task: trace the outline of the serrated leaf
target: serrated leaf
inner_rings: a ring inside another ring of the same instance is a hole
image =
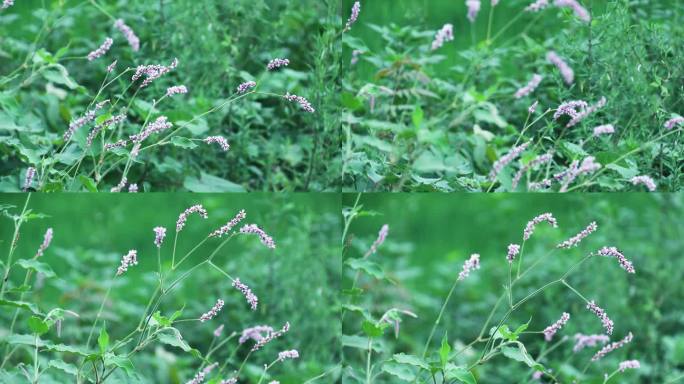
[[[45,277],[50,278],[56,276],[53,270],[48,264],[40,262],[36,260],[32,259],[20,259],[15,263],[25,269],[29,269],[43,274]]]

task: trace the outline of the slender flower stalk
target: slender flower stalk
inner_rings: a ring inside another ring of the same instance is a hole
[[[606,335],[601,334],[593,335],[584,335],[580,333],[574,335],[575,340],[575,344],[573,348],[573,352],[578,352],[583,349],[587,347],[595,347],[599,344],[605,345],[611,339]]]
[[[517,99],[530,95],[540,84],[543,78],[540,74],[534,74],[531,80],[523,87],[517,90],[514,96]]]
[[[155,238],[154,243],[157,248],[161,248],[161,244],[162,245],[166,235],[166,228],[164,227],[158,226],[153,229],[153,230],[155,234]]]
[[[570,318],[570,314],[565,312],[564,312],[559,320],[558,320],[553,324],[549,326],[543,331],[545,338],[547,342],[552,340],[553,336],[565,325]]]
[[[91,52],[86,56],[89,61],[93,61],[103,56],[108,52],[111,47],[113,43],[113,40],[109,37],[107,37],[103,43],[95,50]]]
[[[535,230],[537,225],[543,222],[546,222],[554,228],[558,227],[557,221],[551,213],[544,213],[535,217],[527,223],[523,233],[523,239],[527,240],[531,237]]]
[[[243,209],[238,212],[234,217],[223,226],[213,232],[209,234],[209,237],[221,237],[231,232],[232,229],[237,226],[240,222],[246,218],[246,211]]]
[[[605,311],[601,308],[592,300],[587,304],[587,308],[591,311],[600,319],[605,330],[608,335],[612,335],[614,324],[612,320],[608,316]]]
[[[124,36],[127,40],[133,51],[138,51],[140,47],[140,41],[132,29],[127,25],[126,25],[122,19],[117,19],[114,25]]]
[[[290,62],[288,59],[275,58],[270,61],[267,65],[267,70],[269,71],[273,71],[279,69],[279,68],[289,66]]]
[[[264,231],[255,224],[248,224],[240,228],[239,232],[242,234],[253,234],[257,235],[260,239],[261,243],[268,248],[275,249],[276,247],[275,243],[271,236],[270,236]]]
[[[570,66],[554,51],[547,52],[547,60],[555,66],[556,66],[561,73],[561,77],[562,76],[567,85],[572,85],[574,81],[574,72]]]
[[[233,281],[232,286],[240,291],[244,296],[246,300],[250,306],[252,310],[256,310],[258,305],[258,298],[252,291],[248,286],[241,282],[239,278],[235,278]]]
[[[36,169],[33,167],[28,167],[26,171],[25,177],[24,180],[23,188],[22,188],[24,192],[28,191],[32,186],[34,178],[36,173]]]
[[[227,140],[224,137],[220,136],[207,136],[203,141],[208,144],[217,143],[224,152],[226,152],[230,149],[230,145]]]
[[[627,336],[621,340],[616,342],[611,343],[605,346],[600,350],[592,357],[591,361],[597,361],[599,360],[609,353],[615,350],[620,348],[629,343],[633,340],[633,335],[630,331]]]
[[[42,256],[46,250],[49,246],[53,238],[53,230],[52,228],[48,228],[45,233],[43,241],[39,247],[34,257],[36,259]]]
[[[560,248],[569,249],[569,248],[576,247],[581,241],[592,233],[596,231],[598,227],[596,222],[591,222],[588,226],[576,235],[565,241],[561,243],[556,247]]]
[[[184,227],[187,221],[188,216],[192,214],[192,213],[196,213],[203,218],[207,220],[208,216],[206,209],[200,204],[196,204],[188,208],[180,214],[176,224],[176,232],[180,232]]]
[[[215,305],[207,312],[203,314],[200,318],[200,322],[205,322],[212,319],[213,318],[218,315],[218,314],[222,309],[225,303],[222,299],[218,299]]]
[[[445,42],[454,41],[453,30],[453,25],[448,23],[447,23],[437,32],[431,47],[432,50],[436,50],[442,47]]]
[[[350,30],[352,26],[357,20],[358,18],[360,13],[361,7],[360,1],[356,1],[353,5],[352,7],[351,14],[347,22],[343,31],[344,32],[346,32]]]
[[[97,136],[102,130],[109,127],[109,126],[116,125],[122,122],[126,119],[126,115],[127,114],[124,113],[114,116],[95,126],[89,133],[86,140],[86,144],[89,148]]]
[[[636,176],[629,180],[634,185],[644,185],[648,190],[648,191],[652,192],[656,191],[657,187],[655,182],[651,177],[644,175],[640,175],[642,176]]]
[[[103,108],[105,104],[109,102],[109,100],[105,100],[96,104],[93,109],[89,110],[81,117],[71,122],[67,131],[63,134],[63,139],[65,142],[69,141],[77,130],[90,122],[95,119],[97,111]]]
[[[604,247],[599,249],[597,253],[599,256],[613,257],[617,259],[619,264],[623,269],[629,273],[634,274],[635,270],[632,262],[627,259],[622,252],[621,252],[615,247]]]
[[[121,265],[118,267],[116,275],[119,276],[126,272],[130,266],[133,266],[138,264],[137,257],[137,251],[135,250],[130,250],[127,254],[122,257],[121,261]]]
[[[515,159],[519,157],[527,148],[531,143],[531,141],[529,141],[519,145],[521,146],[514,147],[505,155],[500,158],[495,162],[491,171],[489,175],[489,180],[494,181],[498,175],[503,169],[505,167]]]
[[[480,254],[472,254],[469,259],[464,262],[463,269],[459,274],[458,280],[461,281],[468,277],[471,271],[480,269]]]

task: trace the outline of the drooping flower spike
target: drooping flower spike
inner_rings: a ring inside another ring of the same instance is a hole
[[[636,273],[632,262],[627,259],[622,252],[621,252],[615,247],[603,247],[596,253],[601,256],[612,257],[617,259],[620,266],[626,271],[633,274]]]
[[[252,310],[256,310],[258,305],[258,298],[247,285],[241,282],[239,278],[235,278],[233,281],[232,286],[240,291],[244,296],[246,300],[250,306]]]
[[[241,83],[237,88],[237,92],[240,94],[247,92],[248,90],[253,88],[257,86],[256,82],[252,81],[246,81],[248,82]]]
[[[261,243],[268,248],[273,249],[277,248],[273,239],[273,238],[255,224],[248,224],[240,228],[239,232],[242,234],[253,234],[257,235],[260,239]]]
[[[684,123],[684,117],[678,116],[667,121],[664,125],[664,127],[668,130],[672,130],[675,126],[680,125]]]
[[[216,143],[218,144],[222,151],[226,152],[230,149],[230,145],[228,142],[224,137],[220,136],[207,136],[203,141],[208,144]]]
[[[132,29],[127,25],[126,25],[122,19],[115,20],[115,26],[124,36],[127,40],[133,51],[138,51],[140,47],[140,41]]]
[[[452,41],[454,40],[453,31],[453,25],[448,23],[447,23],[438,31],[432,44],[431,50],[435,50],[441,48],[445,42]]]
[[[592,357],[591,361],[596,361],[602,358],[609,353],[615,350],[620,348],[629,343],[633,340],[633,335],[630,331],[627,336],[621,340],[616,342],[611,343],[605,346],[600,350]]]
[[[656,191],[657,187],[655,182],[651,177],[644,175],[639,175],[641,176],[636,176],[629,180],[634,185],[644,185],[648,190],[648,191],[652,192]]]
[[[537,224],[544,222],[546,222],[554,228],[558,227],[557,221],[551,213],[544,213],[535,217],[527,223],[525,228],[523,232],[523,239],[528,240],[533,234]]]
[[[627,360],[620,363],[619,362],[619,366],[618,371],[623,372],[628,369],[639,369],[640,367],[640,362],[637,360]]]
[[[188,92],[187,87],[183,85],[178,85],[180,86],[173,86],[168,88],[166,94],[167,98],[168,97],[179,94],[185,94]]]
[[[70,140],[75,132],[80,128],[95,119],[97,111],[103,108],[105,104],[109,102],[109,100],[104,100],[104,101],[97,103],[93,108],[89,110],[81,117],[71,122],[68,129],[63,136],[63,140],[66,142]]]
[[[153,122],[148,124],[144,130],[140,133],[129,136],[130,140],[135,143],[140,143],[154,133],[158,133],[171,128],[173,124],[167,120],[169,119],[165,116],[160,116]]]
[[[283,361],[289,359],[295,359],[299,358],[299,354],[297,350],[287,350],[285,351],[279,352],[277,360],[282,362]]]
[[[376,253],[378,249],[384,242],[385,241],[389,231],[389,226],[386,224],[384,224],[379,231],[377,239],[375,240],[366,254],[365,257],[367,257],[371,255]]]
[[[174,58],[170,65],[166,66],[158,64],[148,65],[141,65],[137,67],[135,72],[131,79],[132,81],[136,81],[144,76],[145,78],[141,84],[139,88],[144,88],[165,74],[170,72],[178,66],[178,59]]]
[[[545,338],[547,342],[552,340],[553,336],[565,325],[570,318],[570,314],[565,312],[564,312],[559,320],[553,324],[549,326],[543,331]]]
[[[527,148],[531,144],[531,140],[516,147],[514,147],[505,155],[500,158],[495,162],[491,171],[489,175],[489,180],[492,181],[496,180],[497,175],[510,163],[515,159],[519,157]]]
[[[197,204],[190,207],[180,214],[176,224],[176,232],[180,232],[184,227],[186,223],[188,216],[192,214],[192,213],[196,213],[203,218],[207,220],[208,216],[206,209],[200,204]]]
[[[520,168],[520,169],[516,174],[513,179],[511,185],[511,189],[514,190],[516,189],[523,175],[527,173],[530,170],[537,166],[550,162],[553,158],[552,154],[548,153],[537,157],[524,166]]]
[[[592,300],[587,304],[587,308],[591,311],[600,319],[605,330],[608,335],[612,335],[614,324],[612,320],[608,316],[605,311],[601,308]]]
[[[93,61],[103,56],[108,52],[111,47],[113,43],[113,41],[111,38],[107,37],[103,43],[95,50],[91,52],[86,56],[89,61]]]
[[[271,341],[281,336],[290,330],[290,326],[289,322],[286,322],[284,326],[280,330],[267,333],[267,335],[260,340],[253,346],[251,350],[252,352],[256,351],[260,349]]]
[[[301,108],[305,111],[309,113],[313,113],[316,111],[315,110],[311,104],[306,98],[288,93],[282,97],[291,102],[295,102],[300,105]]]
[[[258,342],[266,337],[266,336],[274,331],[272,327],[264,325],[259,325],[244,329],[238,341],[240,345],[251,339],[256,342]]]
[[[574,80],[574,72],[570,66],[554,51],[547,52],[547,60],[552,64],[557,67],[567,85],[573,84]]]
[[[114,116],[95,126],[89,133],[86,140],[86,144],[89,148],[93,144],[94,140],[97,136],[102,130],[111,126],[119,124],[126,119],[126,115],[127,114],[124,113]]]
[[[223,226],[213,232],[209,234],[209,237],[221,237],[229,233],[234,228],[243,220],[246,218],[246,211],[243,209],[238,212],[234,217]]]
[[[587,23],[591,21],[591,17],[587,9],[582,6],[577,0],[555,0],[554,5],[560,8],[568,8],[572,9],[576,16],[582,21]]]
[[[615,129],[613,125],[609,124],[605,125],[601,125],[594,128],[593,132],[593,136],[596,137],[603,135],[609,135],[614,133]]]
[[[267,65],[267,70],[272,71],[279,69],[279,68],[288,66],[291,62],[287,59],[275,58],[270,61]]]
[[[517,90],[514,96],[517,99],[530,95],[540,84],[543,78],[540,74],[534,74],[529,82],[523,87]]]
[[[573,352],[578,352],[586,347],[596,347],[599,343],[604,345],[611,339],[606,335],[602,334],[598,335],[584,335],[579,333],[574,336],[575,340],[575,344],[573,348]]]

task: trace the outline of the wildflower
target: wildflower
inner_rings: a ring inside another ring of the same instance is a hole
[[[570,184],[578,177],[584,174],[592,173],[601,168],[600,164],[595,162],[595,158],[593,156],[589,156],[582,160],[581,165],[577,160],[573,161],[567,170],[558,174],[553,177],[560,181],[564,179],[563,184],[560,189],[560,192],[566,192]]]
[[[601,125],[594,128],[593,133],[593,137],[597,137],[601,135],[606,135],[613,134],[615,131],[614,125],[608,124],[606,125]]]
[[[282,362],[283,361],[287,359],[295,359],[299,358],[299,354],[297,350],[287,350],[285,351],[279,352],[277,360]]]
[[[109,73],[113,72],[116,67],[118,60],[114,60],[106,69],[107,72]]]
[[[361,6],[359,1],[356,1],[353,5],[352,7],[351,14],[346,24],[343,32],[349,31],[350,30],[352,25],[357,21],[360,11]]]
[[[564,80],[566,84],[571,85],[574,81],[574,72],[570,66],[554,51],[547,52],[547,60],[559,69]]]
[[[209,234],[209,237],[221,237],[227,234],[239,223],[246,218],[246,211],[243,209],[238,212],[234,217],[223,226],[213,232]]]
[[[128,182],[126,177],[123,177],[120,182],[120,183],[110,189],[110,192],[113,193],[117,193],[121,192]]]
[[[579,333],[574,335],[575,341],[575,345],[573,348],[573,352],[577,352],[587,347],[594,347],[598,345],[598,343],[605,344],[609,341],[609,337],[603,334],[599,335],[584,335]]]
[[[172,96],[178,94],[186,94],[188,91],[185,85],[180,85],[178,86],[173,86],[168,88],[166,94],[166,96]]]
[[[34,167],[28,167],[26,171],[24,182],[23,189],[24,192],[28,191],[31,187],[33,183],[33,180],[35,176],[36,170]]]
[[[187,383],[188,384],[198,384],[202,383],[208,374],[218,366],[218,363],[214,363],[210,365],[209,365],[202,370],[202,371],[198,372],[192,380]]]
[[[289,101],[298,103],[303,110],[310,113],[314,113],[316,111],[315,110],[307,99],[303,97],[286,93],[283,97]]]
[[[256,351],[260,349],[268,343],[273,340],[281,336],[289,330],[290,326],[289,322],[286,322],[284,326],[280,330],[276,331],[270,332],[263,338],[254,345],[251,350],[252,352]]]
[[[536,110],[539,103],[540,102],[536,101],[528,108],[528,111],[530,115],[534,114]]]
[[[471,23],[474,23],[477,16],[480,10],[481,6],[481,1],[479,0],[466,0],[466,5],[468,9],[467,17]]]
[[[383,244],[386,239],[387,235],[388,235],[389,227],[387,224],[384,224],[379,231],[377,239],[373,243],[368,251],[365,256],[366,257],[376,253],[378,248]]]
[[[223,380],[218,384],[237,384],[237,378],[235,377],[225,380]]]
[[[488,178],[492,181],[494,181],[503,168],[511,162],[516,158],[520,156],[522,152],[524,152],[529,145],[530,145],[531,141],[529,141],[519,145],[521,146],[514,147],[505,155],[500,158],[495,162],[491,171]]]
[[[219,145],[224,152],[228,151],[230,148],[230,146],[228,142],[224,137],[220,136],[209,136],[204,139],[204,142],[208,144],[215,143],[219,144]]]
[[[640,364],[638,360],[629,360],[619,363],[619,366],[618,371],[623,372],[628,369],[636,369],[640,368]]]
[[[47,248],[48,248],[53,238],[53,230],[52,228],[48,228],[45,233],[43,241],[39,247],[39,248],[34,258],[38,258],[42,256]]]
[[[523,233],[523,239],[528,240],[533,234],[537,224],[544,222],[546,222],[554,228],[558,227],[556,220],[551,213],[544,213],[535,217],[527,223]]]
[[[610,257],[615,257],[622,268],[629,273],[635,274],[635,270],[631,261],[630,261],[615,247],[604,247],[597,251],[598,255]]]
[[[543,372],[541,371],[535,371],[532,375],[532,379],[538,381],[543,377]]]
[[[454,40],[453,31],[453,25],[448,23],[443,26],[437,33],[433,42],[432,43],[432,50],[435,50],[443,46],[444,42],[452,41]]]
[[[680,125],[683,123],[684,123],[684,117],[678,116],[676,117],[671,119],[667,121],[664,125],[664,127],[668,130],[670,130],[674,128],[675,126]]]
[[[567,240],[561,243],[556,247],[568,249],[576,246],[585,238],[592,233],[597,230],[597,226],[596,222],[591,222],[588,226],[579,233]]]
[[[114,25],[124,36],[127,40],[133,51],[138,51],[140,46],[139,38],[135,35],[134,31],[127,25],[126,25],[122,19],[116,20]]]
[[[275,58],[270,61],[267,66],[267,70],[271,71],[290,65],[290,60],[286,59]]]
[[[268,383],[270,384],[280,384],[280,382],[276,380],[273,380]]]
[[[509,263],[509,264],[513,262],[516,256],[519,254],[520,250],[520,245],[516,244],[509,244],[508,246],[507,259]]]
[[[580,111],[578,109],[582,110],[588,107],[588,103],[584,101],[580,100],[572,100],[574,101],[565,102],[560,105],[559,106],[553,116],[554,120],[558,120],[561,116],[566,115],[570,116],[572,119],[579,115]]]
[[[274,331],[273,327],[262,325],[257,326],[248,328],[243,330],[241,336],[238,341],[240,345],[244,343],[248,340],[251,339],[258,342],[265,338],[266,336]]]
[[[352,53],[352,57],[350,63],[352,66],[357,64],[359,59],[359,56],[363,54],[364,52],[360,50],[353,50]]]
[[[135,143],[131,150],[130,155],[132,159],[136,158],[138,155],[141,148],[141,143],[137,142],[139,143]]]
[[[166,228],[164,227],[158,226],[153,229],[155,236],[154,244],[159,248],[160,248],[163,243],[164,240],[166,235]]]
[[[152,65],[141,65],[137,67],[135,72],[131,79],[132,81],[136,81],[145,75],[145,78],[141,84],[139,88],[144,88],[163,75],[167,73],[176,68],[178,64],[178,61],[175,57],[169,66],[159,65],[158,64]]]
[[[634,337],[630,331],[627,336],[621,340],[616,342],[611,343],[605,346],[600,350],[592,357],[591,361],[596,361],[604,357],[608,353],[620,348],[627,344],[631,342]]]
[[[138,185],[135,183],[133,183],[129,185],[128,190],[129,193],[137,193],[138,191]]]
[[[543,77],[537,74],[534,74],[531,80],[523,87],[517,90],[514,96],[517,99],[527,96],[533,92],[539,85],[543,79]]]
[[[137,251],[135,250],[130,250],[127,254],[122,257],[121,261],[121,265],[118,267],[116,275],[118,276],[121,275],[128,270],[129,267],[138,264],[137,257]]]
[[[537,166],[551,161],[553,157],[551,154],[545,154],[540,156],[539,156],[534,159],[524,166],[517,172],[512,181],[511,189],[514,190],[516,189],[522,176],[530,170]]]
[[[605,97],[602,97],[597,103],[593,105],[588,107],[574,116],[566,126],[567,128],[571,127],[575,125],[591,114],[595,112],[599,109],[605,106],[607,101]]]
[[[207,321],[211,319],[216,316],[220,312],[224,305],[224,301],[222,299],[218,299],[216,303],[209,311],[205,313],[200,317],[200,321],[203,322]]]
[[[480,269],[480,254],[472,254],[468,260],[466,260],[463,266],[463,270],[459,274],[458,281],[463,280],[468,277],[471,271],[474,270]]]
[[[525,11],[532,12],[537,12],[547,7],[548,7],[549,3],[548,0],[536,0],[536,1],[532,3],[525,8]]]
[[[645,186],[650,192],[654,192],[657,188],[655,183],[653,179],[648,176],[642,175],[640,176],[636,176],[629,180],[633,185],[637,185],[641,184]]]
[[[239,290],[245,297],[250,306],[252,310],[256,310],[258,305],[258,298],[252,291],[248,286],[241,282],[239,278],[233,280],[232,286]]]
[[[544,329],[543,333],[546,341],[551,341],[556,332],[562,328],[566,324],[570,317],[569,313],[564,312],[559,320],[553,324]]]
[[[139,143],[143,141],[151,135],[151,134],[160,132],[169,129],[174,125],[172,123],[168,122],[168,118],[165,116],[160,116],[153,122],[148,124],[146,128],[140,133],[129,136],[130,140],[135,143]]]
[[[257,85],[256,82],[252,81],[248,81],[241,84],[237,87],[237,92],[240,94],[244,93],[250,89],[255,87]]]
[[[106,100],[96,104],[93,109],[89,110],[81,117],[71,122],[68,129],[63,136],[63,140],[66,142],[70,140],[77,129],[78,129],[92,121],[96,117],[96,112],[102,108],[110,100]]]
[[[179,232],[183,229],[186,223],[188,216],[193,213],[196,213],[205,219],[209,218],[207,212],[201,204],[197,204],[188,208],[183,212],[179,216],[176,226],[176,231]]]
[[[127,140],[122,140],[118,140],[118,141],[114,143],[109,143],[105,144],[105,150],[108,151],[116,148],[120,148],[126,146],[128,142]]]
[[[589,12],[576,0],[555,0],[554,5],[560,8],[564,7],[571,8],[579,19],[585,22],[589,22],[591,19]]]
[[[86,142],[87,146],[90,147],[97,136],[103,129],[108,127],[112,125],[115,125],[120,123],[126,119],[126,115],[127,114],[124,113],[114,116],[95,126],[89,133],[87,137]]]
[[[4,0],[2,6],[1,4],[0,9],[6,9],[14,5],[14,0]]]
[[[224,327],[224,326],[222,323],[220,326],[216,328],[213,332],[214,337],[220,337],[223,331]]]
[[[101,57],[107,53],[107,52],[111,47],[113,43],[113,41],[111,38],[107,37],[100,47],[93,51],[88,54],[87,57],[89,61],[93,61],[96,59]]]
[[[256,225],[254,224],[248,224],[240,228],[239,232],[242,234],[254,234],[258,235],[262,244],[271,249],[275,249],[276,245],[272,238]]]
[[[528,190],[531,191],[536,191],[542,189],[547,189],[551,187],[552,181],[551,179],[545,179],[539,182],[530,182],[528,186]]]
[[[593,300],[587,304],[587,308],[595,314],[602,322],[602,324],[608,335],[611,335],[613,331],[613,321],[611,320],[603,309],[596,305]]]

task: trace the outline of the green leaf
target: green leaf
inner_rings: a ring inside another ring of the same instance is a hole
[[[40,335],[44,334],[48,332],[49,328],[48,324],[40,318],[36,316],[31,316],[33,317],[29,318],[28,323],[30,330],[35,334]]]
[[[36,305],[32,303],[28,302],[19,301],[15,301],[0,299],[0,306],[8,306],[15,307],[23,309],[28,310],[35,314],[41,314],[41,313]]]
[[[201,357],[201,354],[195,349],[191,348],[187,342],[183,338],[179,330],[175,328],[169,327],[162,332],[157,335],[158,339],[161,343],[179,348],[186,352],[190,352],[194,356]]]
[[[443,369],[446,365],[451,348],[450,344],[449,344],[447,335],[446,332],[442,340],[440,350],[439,349],[440,361]]]
[[[85,357],[92,355],[89,351],[82,347],[71,346],[62,344],[58,344],[54,345],[52,344],[44,345],[45,349],[53,352],[70,353]]]
[[[78,179],[85,188],[90,192],[98,192],[97,187],[95,181],[91,178],[88,177],[84,175],[79,175]]]
[[[345,263],[351,268],[355,270],[361,270],[367,274],[372,276],[377,279],[384,279],[385,277],[384,271],[383,271],[381,266],[367,259],[358,258],[351,258],[347,259]]]
[[[134,366],[131,360],[124,356],[120,356],[111,354],[107,354],[105,358],[105,365],[114,365],[120,368],[122,368],[128,377],[135,377],[136,375]]]
[[[214,176],[202,172],[200,178],[198,178],[191,176],[186,177],[184,184],[185,188],[192,192],[203,193],[228,192],[245,192],[246,190],[243,186],[224,179]]]
[[[502,346],[502,354],[507,357],[514,360],[519,361],[524,363],[530,367],[539,370],[543,370],[543,366],[535,361],[529,354],[526,350],[525,346],[519,342],[515,342],[514,347],[508,346]]]
[[[35,335],[21,334],[13,334],[4,339],[7,344],[16,345],[26,345],[35,346],[36,344],[40,347],[44,347],[47,343],[39,338],[38,339]]]
[[[401,380],[410,382],[415,380],[416,376],[410,367],[400,364],[389,361],[391,362],[384,363],[381,370],[396,377]]]
[[[194,142],[188,138],[184,137],[174,136],[170,141],[171,144],[177,147],[179,147],[187,149],[193,149],[199,146]]]
[[[77,367],[71,364],[69,364],[61,360],[50,360],[48,364],[49,367],[56,368],[61,370],[72,375],[76,376],[78,375],[78,371]]]
[[[408,355],[403,353],[393,354],[393,360],[400,364],[405,364],[417,367],[425,370],[429,370],[429,364],[419,357],[414,355]]]
[[[463,383],[470,384],[478,384],[473,374],[464,367],[456,366],[450,363],[446,367],[444,372],[446,380],[455,379]]]
[[[364,350],[368,351],[368,338],[356,335],[342,335],[341,342],[344,347],[352,348]],[[381,343],[373,343],[372,346],[373,351],[378,352],[382,352],[383,348],[379,344]]]
[[[424,118],[424,113],[420,105],[417,105],[414,109],[413,113],[412,114],[412,121],[415,128],[420,128],[421,125]]]
[[[104,354],[107,349],[109,345],[109,336],[106,330],[106,327],[103,325],[100,332],[98,339],[98,346],[99,344],[101,354]]]
[[[50,278],[56,276],[53,270],[48,264],[40,262],[36,260],[30,259],[20,259],[15,263],[25,269],[29,269],[43,274],[45,277]]]
[[[362,324],[362,329],[367,336],[371,338],[379,337],[382,336],[383,332],[383,327],[380,326],[376,323],[368,320],[364,320]]]
[[[78,84],[70,77],[66,68],[59,64],[51,65],[52,68],[41,72],[43,77],[47,80],[53,83],[63,85],[71,89],[74,89],[78,87]]]

